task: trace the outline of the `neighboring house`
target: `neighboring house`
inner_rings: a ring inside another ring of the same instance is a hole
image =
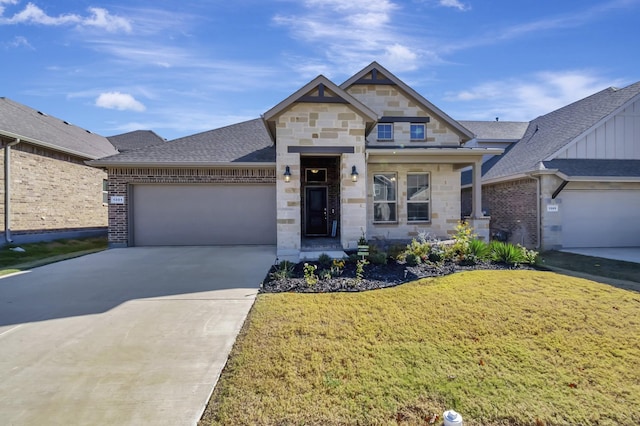
[[[112,246],[228,244],[277,244],[278,258],[297,260],[303,251],[312,247],[316,236],[340,249],[354,249],[363,233],[369,239],[390,240],[409,239],[425,232],[437,237],[446,237],[452,234],[460,217],[460,170],[471,165],[478,183],[483,155],[501,153],[501,149],[464,147],[464,143],[473,139],[473,134],[381,66],[374,62],[339,86],[323,76],[318,77],[265,113],[262,118],[93,161],[92,165],[108,169],[111,195],[109,239]],[[488,238],[488,220],[481,212],[480,184],[473,192],[471,224]]]
[[[483,168],[483,209],[491,215],[492,231],[504,230],[510,234],[510,241],[544,249],[640,246],[640,140],[640,82],[621,89],[609,88],[533,120],[520,140],[509,147],[502,156],[489,160]],[[471,189],[463,189],[463,199],[470,194]]]
[[[0,157],[3,171],[2,178],[2,202],[0,206],[0,218],[3,228],[1,243],[14,241],[18,243],[59,238],[106,234],[107,224],[107,173],[86,165],[85,161],[112,155],[117,152],[107,139],[64,121],[5,98],[0,98],[0,141],[5,152]]]
[[[167,141],[154,132],[149,130],[137,130],[135,131],[129,132],[122,134],[106,137],[109,141],[119,152],[123,152],[150,146],[161,144]]]

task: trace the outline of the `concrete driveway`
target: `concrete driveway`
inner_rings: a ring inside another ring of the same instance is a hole
[[[589,256],[618,260],[636,263],[640,263],[640,247],[621,247],[619,248],[571,248],[560,250],[566,252]]]
[[[0,279],[0,425],[79,425],[92,424],[115,425],[194,425],[201,415],[237,335],[255,298],[260,282],[275,259],[275,247],[165,247],[114,249],[38,268],[23,274]]]

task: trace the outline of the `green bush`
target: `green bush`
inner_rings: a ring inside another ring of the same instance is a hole
[[[275,271],[270,274],[270,277],[274,280],[287,279],[292,277],[294,268],[294,264],[288,261],[284,260],[278,264]]]
[[[421,258],[415,254],[413,253],[407,253],[405,257],[406,264],[410,266],[415,266],[421,263]]]
[[[478,239],[471,239],[468,244],[468,256],[475,262],[484,260],[488,260],[490,256],[490,252],[489,245],[485,241]]]
[[[525,247],[518,245],[522,253],[522,257],[523,257],[522,263],[532,264],[536,264],[538,260],[538,256],[539,254],[538,252],[533,250],[529,250]]]
[[[308,286],[312,286],[316,284],[318,282],[318,278],[315,272],[317,270],[317,266],[312,264],[304,263],[304,269],[303,267],[305,281]]]
[[[331,267],[332,259],[328,254],[324,253],[323,253],[319,255],[317,263],[324,269],[327,269]]]
[[[522,252],[521,248],[509,243],[506,243],[494,240],[490,243],[489,247],[491,255],[491,259],[496,262],[509,264],[512,265],[517,265],[521,263],[525,260]]]
[[[368,260],[373,264],[379,265],[383,265],[387,264],[387,254],[383,252],[378,252],[374,253],[370,253],[368,257]]]
[[[397,260],[401,260],[401,256],[404,252],[406,248],[406,246],[399,244],[392,244],[388,249],[388,256],[393,259]]]

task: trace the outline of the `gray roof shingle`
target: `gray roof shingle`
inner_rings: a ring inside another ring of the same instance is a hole
[[[113,145],[104,137],[93,133],[52,116],[48,115],[7,98],[0,97],[0,134],[15,137],[19,137],[30,143],[73,154],[85,159],[94,159],[112,155],[117,152]]]
[[[137,130],[135,131],[129,132],[122,134],[107,137],[108,140],[121,152],[159,144],[166,142],[167,141],[154,132],[149,130]]]
[[[98,166],[115,166],[129,164],[191,164],[195,165],[202,164],[244,162],[275,162],[275,147],[262,119],[252,120],[185,137],[173,140],[169,142],[124,152],[110,157],[91,162],[90,164]]]
[[[537,118],[530,122],[524,136],[509,152],[505,153],[485,175],[485,179],[494,179],[524,173],[535,170],[538,163],[547,159],[582,133],[592,127],[599,121],[612,113],[635,97],[640,94],[640,81],[622,89],[608,88],[550,113]]]
[[[640,160],[592,159],[557,159],[543,162],[546,169],[557,169],[562,173],[570,177],[640,177]]]
[[[525,122],[493,121],[457,121],[473,133],[478,140],[493,140],[516,141],[522,138],[526,130],[529,123]]]

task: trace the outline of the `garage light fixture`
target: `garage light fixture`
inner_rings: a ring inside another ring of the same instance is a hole
[[[356,168],[355,164],[353,167],[352,165],[351,178],[353,182],[357,182],[358,178],[358,173],[356,169]]]
[[[290,166],[286,166],[284,174],[284,178],[285,182],[290,182],[291,178]]]

